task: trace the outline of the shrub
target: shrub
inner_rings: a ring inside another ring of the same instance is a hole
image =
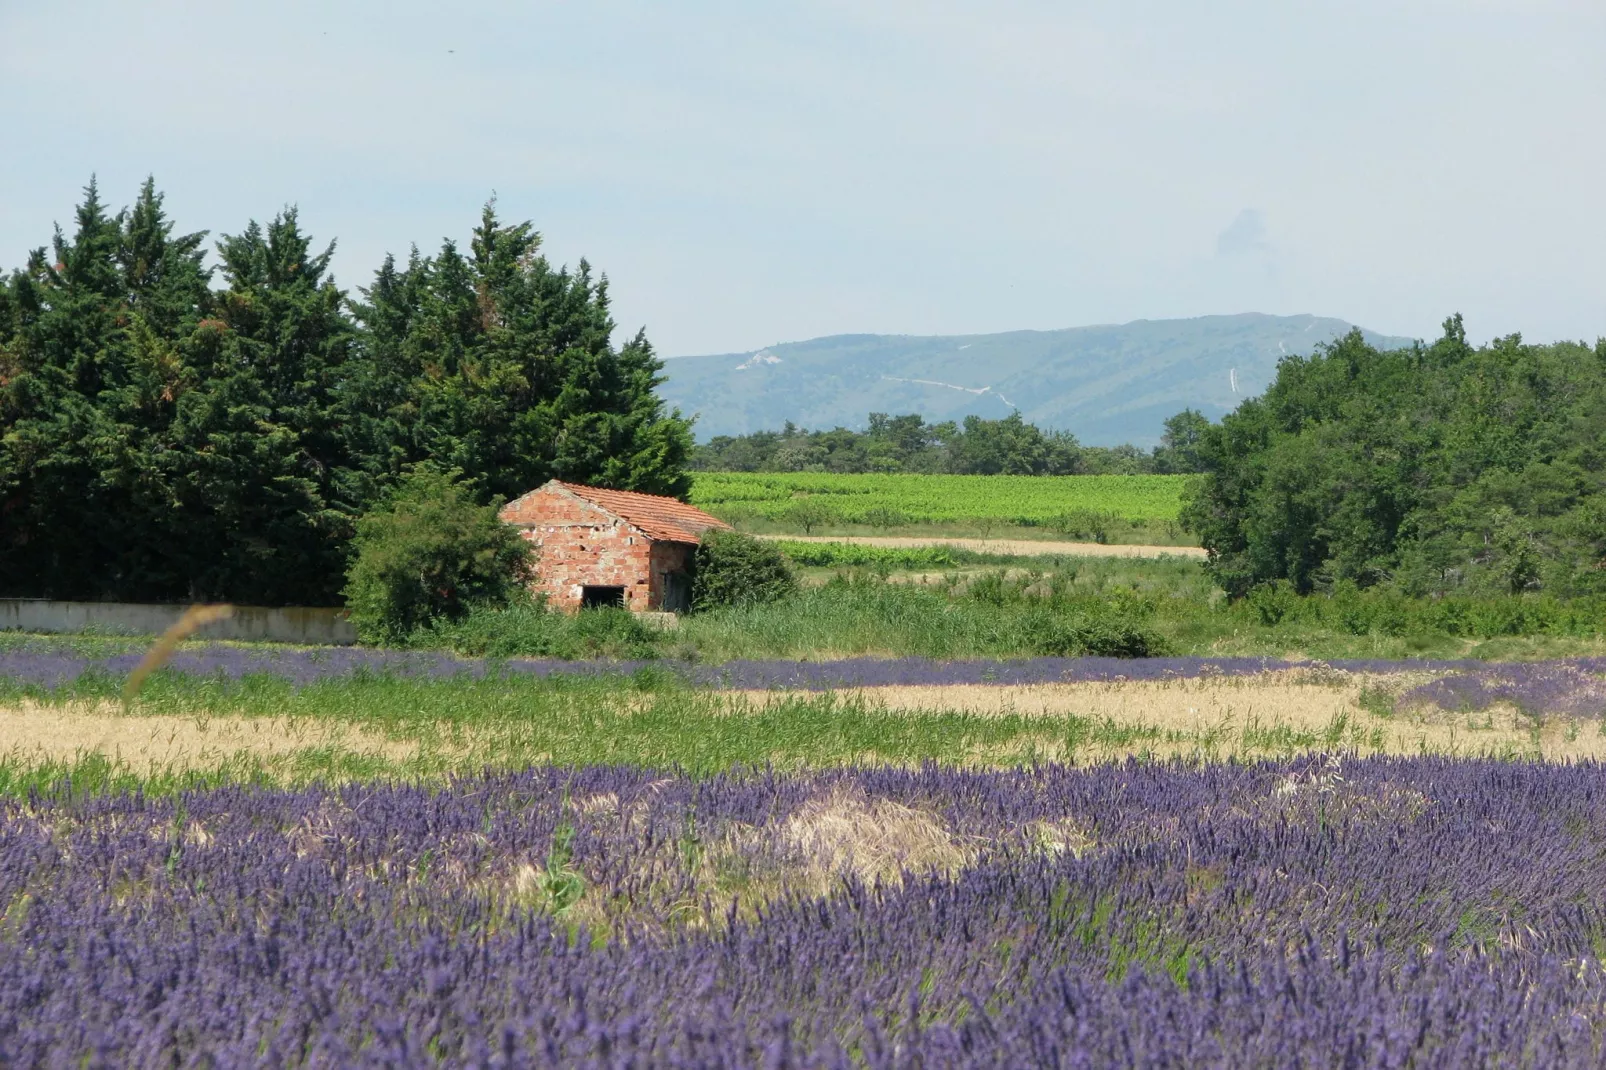
[[[565,613],[548,609],[540,597],[526,597],[506,607],[480,606],[458,620],[437,620],[418,630],[409,640],[412,646],[449,649],[461,655],[492,658],[539,657],[575,660],[603,657],[646,660],[657,656],[657,644],[665,637],[622,608],[604,607]]]
[[[713,531],[705,534],[696,554],[692,596],[693,609],[699,611],[721,607],[753,605],[776,601],[793,593],[797,588],[796,579],[780,549],[772,544],[738,532]]]
[[[1155,657],[1170,653],[1169,645],[1162,636],[1146,625],[1123,615],[1081,614],[1042,614],[1027,621],[1028,637],[1027,648],[1037,654],[1047,656],[1095,656],[1129,658]]]
[[[381,643],[400,642],[416,629],[438,619],[459,620],[474,606],[505,604],[522,589],[533,558],[531,546],[497,516],[500,498],[485,506],[478,505],[460,471],[420,467],[406,474],[384,499],[357,522],[355,552],[344,592],[352,621],[362,641]]]
[[[1050,520],[1048,526],[1059,533],[1071,538],[1086,539],[1102,544],[1107,542],[1109,530],[1120,522],[1120,517],[1112,511],[1076,508],[1061,513]]]

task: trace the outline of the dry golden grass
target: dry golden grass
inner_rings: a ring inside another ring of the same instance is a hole
[[[1303,753],[1481,756],[1559,761],[1606,760],[1606,737],[1598,720],[1535,719],[1509,707],[1470,713],[1393,707],[1389,697],[1427,679],[1427,674],[1360,676],[1317,666],[1293,666],[1252,676],[1036,685],[897,686],[818,692],[587,692],[539,713],[509,706],[508,715],[455,720],[423,711],[403,719],[354,716],[236,714],[226,706],[209,715],[125,715],[115,702],[71,705],[19,702],[0,708],[0,759],[14,771],[67,764],[98,754],[136,777],[253,766],[267,775],[295,779],[384,775],[423,779],[459,771],[546,763],[643,762],[774,763],[778,766],[942,762],[986,768],[1055,760],[1085,765],[1134,757],[1206,760],[1277,758]],[[607,809],[618,803],[598,798],[580,806]]]
[[[0,708],[0,758],[19,765],[70,762],[95,753],[119,761],[137,775],[213,768],[244,757],[269,763],[307,751],[329,749],[396,762],[408,760],[418,751],[415,743],[389,739],[349,724],[304,719],[228,717],[128,716],[116,702],[67,706],[48,705],[26,702]]]
[[[1158,757],[1254,758],[1306,751],[1343,751],[1361,754],[1525,757],[1556,761],[1606,760],[1606,737],[1599,722],[1558,717],[1539,720],[1508,706],[1464,714],[1423,707],[1379,717],[1362,704],[1367,689],[1396,694],[1429,678],[1428,674],[1365,675],[1297,667],[1250,676],[1009,686],[953,685],[867,687],[837,691],[838,699],[881,711],[923,715],[957,712],[980,716],[1054,720],[1076,717],[1089,728],[1073,746],[1058,731],[1037,750],[1042,760],[1109,761],[1131,756]],[[734,712],[802,698],[805,693],[780,691],[734,691],[728,700]],[[1007,746],[973,754],[978,765],[1008,760],[1017,748]]]
[[[895,883],[904,871],[953,873],[972,859],[974,852],[960,843],[934,815],[887,800],[868,798],[860,791],[841,789],[825,797],[813,799],[789,817],[780,831],[780,840],[798,855],[812,885],[828,886],[845,874],[852,874],[867,883]]]

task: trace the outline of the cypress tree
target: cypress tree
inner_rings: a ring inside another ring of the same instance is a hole
[[[271,604],[330,604],[339,598],[356,518],[415,461],[466,470],[484,495],[515,495],[552,477],[679,495],[688,489],[689,424],[658,401],[661,366],[643,334],[614,349],[606,279],[549,266],[531,224],[502,225],[487,205],[466,256],[448,241],[434,259],[413,252],[404,268],[388,257],[354,316],[328,272],[334,244],[317,251],[293,209],[217,242],[222,288],[214,291],[201,233],[176,234],[153,180],[145,181],[131,209],[112,216],[91,180],[72,228],[0,283],[0,594],[133,600],[223,599]]]
[[[403,271],[388,259],[357,311],[366,330],[364,368],[353,375],[354,432],[374,478],[389,478],[406,463],[429,459],[471,474],[487,493],[514,497],[551,478],[679,496],[689,491],[690,424],[657,398],[662,366],[642,332],[616,351],[605,278],[595,281],[585,260],[574,273],[552,267],[540,252],[540,237],[528,222],[504,226],[488,203],[465,258],[449,240],[432,260],[414,254]]]

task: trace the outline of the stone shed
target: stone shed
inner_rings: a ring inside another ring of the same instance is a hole
[[[534,589],[546,595],[550,605],[569,611],[589,606],[619,605],[634,611],[684,611],[690,608],[689,566],[702,534],[710,529],[729,530],[731,526],[704,512],[672,498],[633,492],[601,489],[553,480],[504,506],[499,515],[540,548]]]

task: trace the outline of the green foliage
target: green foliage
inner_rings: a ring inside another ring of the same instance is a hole
[[[807,495],[789,503],[779,515],[779,519],[791,525],[801,528],[805,534],[811,534],[815,528],[827,525],[841,520],[841,516],[832,505],[813,495]],[[882,516],[885,511],[885,507],[873,507],[867,511],[867,523],[869,515]]]
[[[1284,579],[1301,595],[1346,581],[1361,587],[1390,586],[1412,595],[1545,591],[1565,597],[1606,590],[1606,530],[1601,524],[1606,467],[1606,361],[1583,344],[1526,345],[1515,335],[1476,349],[1467,343],[1459,315],[1446,322],[1444,336],[1430,346],[1380,353],[1354,332],[1308,358],[1287,357],[1265,397],[1247,401],[1200,437],[1195,448],[1206,473],[1190,493],[1183,520],[1211,552],[1211,573],[1230,594],[1241,597],[1260,584]]]
[[[412,647],[448,649],[466,656],[497,658],[546,657],[568,660],[602,658],[639,659],[656,657],[662,634],[644,625],[633,613],[618,607],[598,607],[571,613],[550,610],[540,599],[517,599],[509,606],[482,605],[470,607],[467,614],[455,619],[436,619],[413,633],[407,640]]]
[[[1045,434],[1034,425],[1027,424],[1017,410],[1004,420],[985,420],[974,415],[965,417],[963,434],[957,438],[951,451],[953,471],[958,474],[1000,475],[1066,475],[1077,471],[1078,445],[1074,436],[1064,432]]]
[[[219,288],[204,261],[205,234],[177,234],[149,180],[131,209],[111,215],[91,182],[72,229],[0,283],[0,592],[10,595],[145,601],[222,600],[261,604],[332,604],[339,598],[356,520],[410,464],[426,461],[477,473],[476,496],[520,494],[552,478],[679,495],[688,489],[689,425],[657,399],[662,367],[643,334],[614,348],[606,282],[548,265],[530,224],[503,225],[487,207],[466,258],[449,243],[435,259],[413,256],[405,270],[388,261],[355,307],[327,273],[333,245],[318,250],[292,209],[217,242]]]
[[[796,591],[797,582],[781,550],[775,545],[738,532],[710,531],[705,534],[696,552],[692,590],[692,602],[694,610],[703,611],[724,607],[762,604],[782,600]]]
[[[1052,518],[1045,526],[1072,539],[1087,539],[1100,544],[1107,543],[1109,530],[1122,519],[1114,511],[1083,508],[1074,508],[1066,511]]]
[[[594,279],[584,259],[575,272],[553,268],[539,251],[541,240],[529,223],[503,224],[487,204],[466,257],[448,240],[433,259],[413,254],[403,269],[388,257],[355,313],[365,330],[364,360],[347,383],[365,472],[374,481],[392,477],[405,463],[427,459],[482,474],[488,493],[516,496],[551,479],[682,497],[690,487],[684,470],[692,446],[688,421],[665,411],[655,391],[662,382],[661,366],[643,332],[615,351],[607,281]]]
[[[438,619],[452,620],[464,617],[472,606],[505,604],[520,591],[531,562],[531,545],[496,516],[500,500],[479,507],[460,473],[420,467],[405,474],[379,505],[359,520],[354,543],[356,552],[344,590],[352,621],[364,642],[400,642],[418,628]]]
[[[1034,625],[1030,649],[1032,653],[1049,656],[1092,656],[1130,658],[1156,657],[1171,653],[1169,645],[1152,627],[1134,619],[1118,615],[1097,613],[1085,615],[1045,615]]]
[[[1165,421],[1160,445],[1153,452],[1154,472],[1162,474],[1189,474],[1203,471],[1199,448],[1210,425],[1209,420],[1199,411],[1189,408]]]
[[[772,543],[793,563],[800,566],[837,568],[866,567],[931,570],[951,568],[960,562],[978,560],[983,556],[945,546],[901,548],[876,546],[856,543],[806,542],[776,540]]]
[[[971,415],[959,425],[951,421],[928,425],[919,414],[870,413],[866,431],[843,428],[810,431],[788,423],[779,431],[762,431],[739,436],[719,435],[694,450],[692,468],[702,471],[737,472],[774,472],[1004,474],[1024,475],[1185,473],[1198,471],[1195,445],[1206,418],[1191,409],[1168,420],[1162,445],[1150,454],[1135,447],[1083,447],[1069,432],[1047,432],[1024,421],[1018,411],[1005,418],[990,420]]]
[[[727,521],[743,525],[768,524],[810,535],[817,529],[861,524],[878,528],[925,525],[964,525],[985,534],[998,525],[1045,528],[1076,540],[1166,542],[1179,536],[1175,525],[1187,476],[961,476],[912,474],[742,473],[698,473],[694,477],[690,501]]]

